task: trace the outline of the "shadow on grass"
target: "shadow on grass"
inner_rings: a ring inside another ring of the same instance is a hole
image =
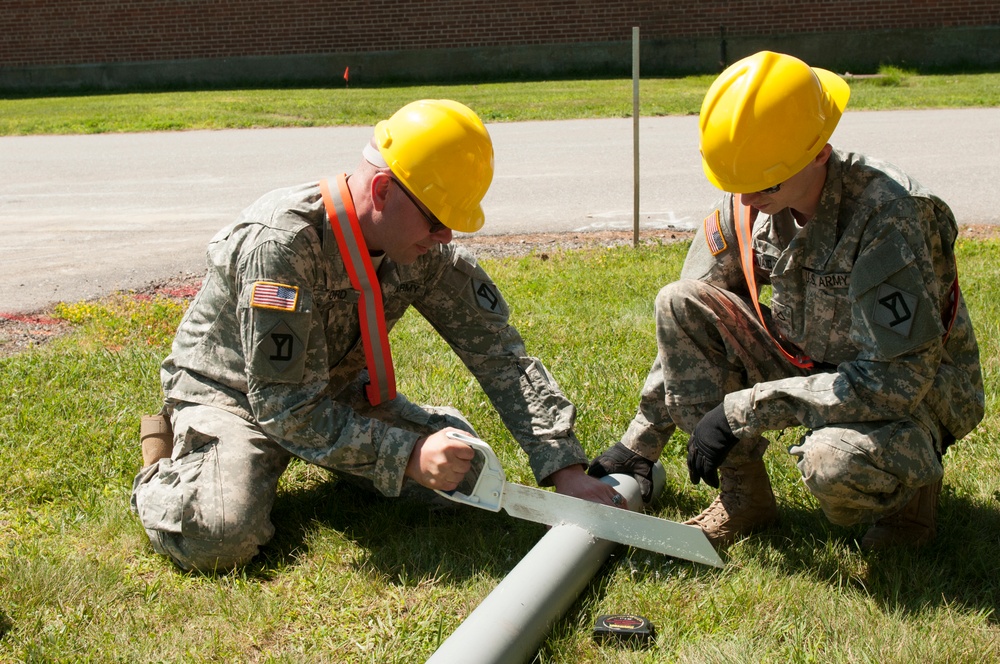
[[[939,508],[937,536],[933,542],[919,549],[903,547],[877,552],[861,552],[858,542],[868,526],[846,529],[830,524],[819,509],[783,509],[779,526],[756,536],[759,554],[766,564],[776,564],[789,574],[804,574],[835,586],[853,587],[876,600],[888,611],[916,613],[931,607],[946,605],[983,613],[991,624],[1000,625],[1000,577],[997,573],[997,552],[1000,548],[1000,503],[984,504],[953,495],[946,483]]]
[[[3,641],[8,633],[13,629],[13,623],[9,617],[4,611],[0,611],[0,641]]]
[[[869,555],[868,585],[871,592],[882,600],[887,607],[913,611],[925,605],[949,604],[990,613],[988,619],[991,624],[1000,625],[1000,576],[997,572],[997,552],[1000,548],[1000,504],[986,505],[951,495],[946,485],[939,508],[937,537],[929,546],[916,551],[899,550]]]
[[[430,576],[459,580],[485,573],[503,578],[546,532],[543,526],[516,520],[503,513],[495,513],[460,505],[443,507],[408,498],[388,498],[331,475],[329,480],[316,483],[309,487],[279,493],[272,512],[272,521],[276,528],[275,537],[247,569],[253,576],[270,577],[277,570],[307,557],[317,536],[345,539],[364,550],[363,556],[349,563],[360,568],[371,568],[404,585]]]
[[[269,578],[311,556],[314,543],[342,540],[360,547],[364,552],[347,563],[358,569],[372,569],[397,585],[410,585],[431,577],[455,582],[486,574],[500,580],[520,561],[545,533],[545,527],[514,519],[506,515],[463,506],[443,508],[409,499],[387,498],[332,476],[327,480],[279,493],[272,515],[277,534],[245,571],[256,578]],[[830,524],[818,508],[780,505],[781,521],[777,526],[733,546],[748,548],[733,555],[749,555],[783,573],[809,576],[835,587],[851,587],[879,602],[888,611],[918,613],[932,607],[947,605],[982,613],[992,625],[1000,624],[1000,578],[996,573],[996,553],[1000,546],[1000,499],[986,504],[956,495],[945,486],[938,514],[938,537],[919,551],[903,548],[874,553],[861,552],[857,543],[867,527],[846,529]],[[607,575],[626,555],[624,548],[608,560],[569,614],[604,594]],[[694,515],[704,506],[697,495],[673,493],[667,490],[658,503]],[[721,571],[677,560],[698,575],[714,575]],[[11,627],[0,612],[0,637]]]

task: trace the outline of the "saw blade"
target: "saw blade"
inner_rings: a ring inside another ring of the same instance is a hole
[[[507,483],[503,489],[501,508],[514,517],[551,526],[567,524],[577,526],[592,534],[595,538],[607,540],[721,568],[725,565],[702,530],[696,526],[683,524],[628,510],[609,506],[519,484]]]

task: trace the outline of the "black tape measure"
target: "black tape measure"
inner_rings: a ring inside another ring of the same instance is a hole
[[[630,614],[610,614],[597,616],[593,633],[594,639],[601,643],[611,641],[615,641],[631,645],[644,646],[652,643],[655,638],[655,629],[653,624],[647,619],[641,616]]]

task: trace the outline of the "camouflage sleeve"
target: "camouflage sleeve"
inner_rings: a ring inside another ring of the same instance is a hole
[[[325,329],[313,298],[312,284],[321,283],[317,266],[321,264],[317,243],[300,233],[293,243],[263,242],[241,260],[238,279],[238,315],[248,383],[248,397],[253,415],[266,435],[305,461],[370,479],[378,490],[389,496],[399,496],[408,459],[418,435],[360,415],[330,397]]]
[[[747,289],[742,271],[739,248],[734,226],[732,211],[733,196],[728,194],[717,203],[713,212],[706,217],[698,227],[682,268],[680,278],[700,280],[728,291],[746,295]]]
[[[733,432],[742,437],[799,424],[812,428],[838,423],[897,419],[913,410],[931,387],[942,358],[942,314],[953,273],[953,264],[935,241],[934,214],[926,198],[905,198],[890,202],[877,211],[867,226],[871,235],[862,239],[862,248],[851,274],[849,296],[852,302],[851,338],[859,350],[856,360],[841,363],[836,371],[761,383],[752,388],[727,395],[725,402],[729,423],[741,423]]]
[[[470,254],[460,247],[449,245],[441,255],[441,262],[425,295],[414,303],[415,307],[441,335],[477,379],[508,429],[527,454],[536,481],[542,486],[551,484],[549,477],[553,472],[575,464],[587,464],[587,457],[573,432],[576,408],[564,395],[541,361],[528,355],[520,334],[508,321],[509,313],[508,305],[498,287]]]

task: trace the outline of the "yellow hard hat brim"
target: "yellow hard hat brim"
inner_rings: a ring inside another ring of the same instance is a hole
[[[830,94],[835,106],[842,114],[846,107],[850,97],[851,92],[850,87],[845,80],[836,73],[823,69],[813,67],[812,69],[819,79],[825,90]]]
[[[441,222],[454,231],[466,233],[473,233],[478,231],[484,226],[485,220],[485,215],[481,206],[477,206],[474,210],[465,211],[461,214],[453,214],[446,218],[440,219]]]

